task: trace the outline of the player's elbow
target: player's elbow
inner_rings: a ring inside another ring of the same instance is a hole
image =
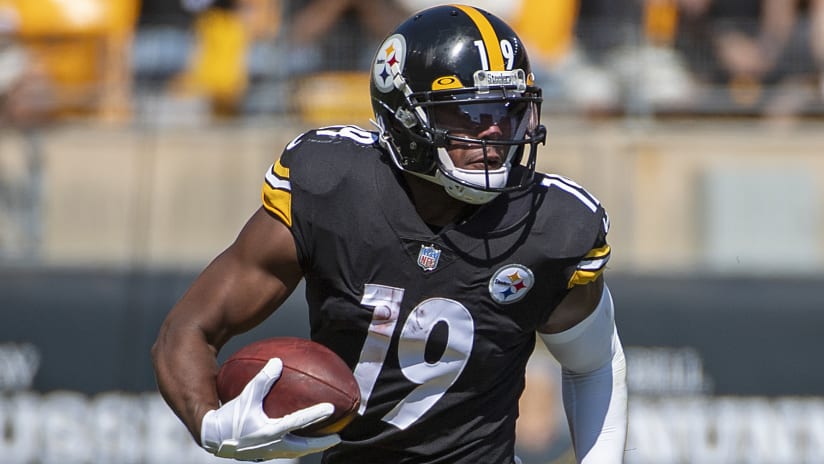
[[[160,368],[160,367],[163,362],[164,356],[167,350],[167,344],[165,341],[164,332],[164,328],[162,328],[158,336],[155,340],[150,349],[150,355],[153,367],[156,373]]]
[[[562,332],[550,334],[540,334],[549,350],[565,370],[575,373],[588,373],[596,371],[614,362],[616,357],[623,358],[623,352],[614,321],[614,312],[612,300],[608,288],[604,286],[600,302],[588,317],[574,326]]]

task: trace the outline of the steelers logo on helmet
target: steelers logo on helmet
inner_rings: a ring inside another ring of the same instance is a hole
[[[509,304],[521,300],[529,291],[534,285],[534,273],[528,268],[519,264],[509,264],[498,269],[489,281],[489,288],[490,294],[494,301],[503,304]]]
[[[383,93],[391,92],[394,88],[393,75],[402,73],[404,65],[406,52],[406,42],[404,36],[400,34],[394,34],[386,39],[377,52],[373,66],[373,78],[376,88]]]

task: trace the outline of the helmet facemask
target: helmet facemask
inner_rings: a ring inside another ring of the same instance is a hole
[[[525,73],[521,70],[499,72],[479,71],[475,73],[475,86],[412,93],[406,85],[405,102],[394,112],[390,132],[398,135],[392,139],[408,140],[407,147],[391,144],[399,168],[443,186],[450,195],[464,202],[475,204],[487,203],[503,192],[522,188],[530,182],[534,173],[538,144],[545,142],[545,129],[539,122],[541,97],[539,88],[526,86]],[[418,152],[412,159],[428,161],[417,165],[404,164],[404,148],[429,151],[423,159]],[[449,154],[450,150],[464,150],[464,163],[469,160],[472,168],[458,168]],[[529,149],[525,161],[523,155],[528,145]],[[502,82],[490,86],[490,82]]]

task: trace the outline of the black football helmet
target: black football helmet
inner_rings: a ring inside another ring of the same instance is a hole
[[[451,196],[472,204],[486,203],[504,191],[519,189],[530,183],[534,174],[538,144],[544,143],[547,131],[540,123],[541,88],[536,87],[525,48],[516,33],[502,20],[487,12],[470,6],[446,5],[420,11],[404,22],[384,40],[374,59],[370,83],[372,104],[383,144],[389,151],[397,167],[443,186]],[[447,152],[447,146],[482,146],[485,170],[460,169],[454,165]],[[493,149],[503,163],[500,168],[490,168],[488,155]],[[496,124],[499,129],[495,137],[478,136],[484,128]]]

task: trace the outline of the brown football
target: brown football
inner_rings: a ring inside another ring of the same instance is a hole
[[[321,402],[330,402],[335,408],[333,416],[292,433],[307,436],[320,436],[339,432],[356,416],[360,401],[360,391],[351,369],[339,356],[325,346],[307,339],[292,337],[276,337],[262,340],[249,344],[230,356],[221,366],[217,378],[217,389],[220,400],[224,403],[238,396],[245,386],[263,367],[272,358],[280,358],[283,363],[283,372],[265,398],[263,407],[268,417],[277,418]]]

